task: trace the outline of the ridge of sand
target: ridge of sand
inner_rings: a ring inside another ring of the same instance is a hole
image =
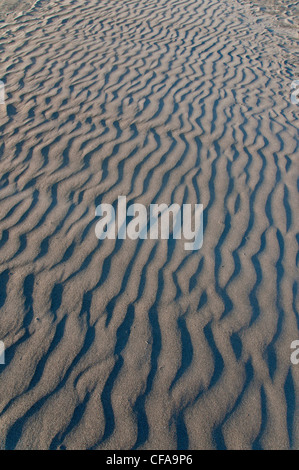
[[[0,367],[0,409],[1,447],[8,449],[274,449],[299,448],[299,369],[290,363],[290,343],[299,338],[298,265],[298,108],[290,103],[290,84],[297,76],[293,57],[298,45],[294,38],[276,36],[250,13],[250,9],[231,0],[126,0],[58,0],[39,5],[3,29],[0,78],[6,83],[6,107],[1,106],[0,181],[1,214],[0,219],[0,338],[6,345],[6,365]],[[204,203],[204,246],[199,252],[186,253],[180,244],[163,241],[98,241],[95,236],[95,206],[101,202],[114,202],[119,195],[127,195],[128,201],[143,203]]]

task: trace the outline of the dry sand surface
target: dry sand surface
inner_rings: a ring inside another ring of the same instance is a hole
[[[287,35],[276,17],[248,2],[205,0],[52,0],[38,2],[30,11],[1,23],[0,77],[6,84],[6,105],[1,104],[0,181],[0,338],[6,347],[6,363],[0,367],[0,442],[3,449],[299,449],[299,366],[291,363],[291,342],[299,340],[298,227],[298,105],[290,104],[291,84],[297,77],[298,30],[291,27]],[[127,196],[128,203],[202,203],[204,207],[204,245],[199,251],[187,252],[179,240],[98,240],[95,235],[95,207],[101,202],[114,203],[120,194]]]
[[[0,0],[0,23],[7,20],[12,18],[28,10],[36,3],[43,0],[37,0],[36,2],[33,0]]]

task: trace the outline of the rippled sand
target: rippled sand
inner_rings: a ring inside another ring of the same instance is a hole
[[[291,82],[298,77],[294,58],[299,45],[292,35],[275,34],[275,18],[269,15],[263,20],[250,4],[226,0],[103,0],[44,1],[1,28],[0,78],[6,83],[6,105],[0,105],[0,201],[0,338],[6,345],[6,364],[0,367],[0,407],[1,447],[8,449],[292,449],[299,448],[299,366],[290,364],[291,342],[299,339],[298,270],[298,106],[290,104]],[[178,241],[96,240],[94,208],[101,202],[114,203],[119,195],[126,195],[129,203],[202,203],[204,207],[204,245],[200,251],[186,252]]]

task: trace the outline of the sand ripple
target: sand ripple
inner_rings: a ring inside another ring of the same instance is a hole
[[[2,29],[0,78],[6,83],[7,107],[1,106],[0,181],[0,298],[1,338],[6,344],[6,366],[1,366],[0,397],[1,447],[9,449],[188,449],[220,449],[299,448],[298,369],[290,363],[290,343],[299,338],[298,271],[298,108],[290,103],[290,84],[296,77],[294,61],[295,39],[274,35],[246,6],[233,1],[199,0],[61,0],[37,3],[33,9]],[[185,252],[179,243],[163,241],[96,240],[94,210],[100,202],[113,203],[119,195],[126,195],[129,203],[204,203],[204,246],[199,252]]]

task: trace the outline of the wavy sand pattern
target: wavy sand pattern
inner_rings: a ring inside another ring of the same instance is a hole
[[[37,3],[33,9],[1,29],[1,77],[6,84],[6,108],[1,104],[0,185],[1,210],[0,225],[0,299],[1,337],[6,347],[6,365],[0,367],[0,438],[2,449],[284,449],[299,448],[299,367],[290,364],[290,343],[299,338],[298,241],[298,107],[290,103],[290,84],[296,76],[294,53],[298,48],[294,38],[277,36],[246,6],[231,0],[61,0]],[[114,203],[119,195],[126,195],[129,203],[200,203],[204,205],[204,247],[197,252],[186,252],[178,241],[122,240],[99,242],[95,236],[95,207],[101,202]]]

